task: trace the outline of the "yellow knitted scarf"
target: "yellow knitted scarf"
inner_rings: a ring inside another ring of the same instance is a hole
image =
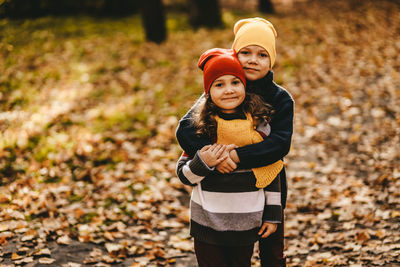
[[[253,120],[250,114],[246,114],[247,119],[245,120],[241,119],[227,120],[222,119],[216,115],[217,127],[217,143],[226,145],[230,144],[234,144],[240,147],[243,146],[256,143],[263,141],[263,137],[255,130],[255,126],[253,124]],[[272,164],[263,167],[255,168],[251,168],[256,178],[256,188],[263,188],[269,185],[280,172],[283,167],[283,162],[284,161],[280,160]]]

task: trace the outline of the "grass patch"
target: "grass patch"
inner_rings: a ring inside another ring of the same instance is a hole
[[[82,224],[86,224],[91,222],[93,218],[97,217],[98,215],[98,214],[94,212],[90,212],[83,215],[83,216],[79,218],[78,222]]]

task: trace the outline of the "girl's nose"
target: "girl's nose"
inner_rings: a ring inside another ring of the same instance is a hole
[[[233,89],[231,87],[227,87],[225,91],[226,94],[229,94],[233,92]]]

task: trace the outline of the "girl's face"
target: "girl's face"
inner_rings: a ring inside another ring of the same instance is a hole
[[[223,75],[216,79],[212,84],[210,88],[210,96],[213,102],[220,108],[222,112],[227,113],[231,113],[235,112],[237,107],[244,101],[245,97],[245,89],[244,85],[241,80],[237,77],[233,75]]]
[[[243,48],[239,51],[237,55],[240,62],[244,70],[246,78],[247,79],[252,81],[257,80],[263,78],[267,74],[270,69],[270,58],[268,52],[263,48],[259,46],[255,45],[251,45]]]

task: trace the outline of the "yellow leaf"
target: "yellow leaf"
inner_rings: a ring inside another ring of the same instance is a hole
[[[13,260],[17,260],[23,258],[21,256],[14,252],[13,254],[12,252],[11,259]]]
[[[9,230],[9,226],[6,224],[2,223],[1,225],[0,223],[0,232],[6,231]]]
[[[400,217],[400,211],[392,211],[391,217],[393,218]]]

